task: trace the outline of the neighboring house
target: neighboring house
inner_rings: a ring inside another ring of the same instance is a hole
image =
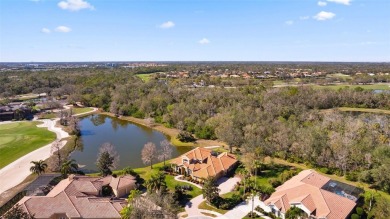
[[[208,149],[198,147],[174,159],[171,163],[174,171],[180,174],[191,176],[195,181],[201,182],[205,179],[209,177],[214,177],[217,179],[225,175],[231,171],[237,164],[237,160],[234,155],[225,152],[218,154]]]
[[[126,199],[122,198],[119,198],[128,195],[131,190],[136,188],[136,181],[135,177],[128,175],[115,177],[111,176],[103,177],[98,177],[78,176],[72,175],[68,178],[63,180],[57,185],[45,196],[26,196],[19,201],[18,203],[24,211],[38,219],[57,219],[80,218],[121,218],[119,213],[123,207],[127,205]],[[103,188],[109,185],[112,189],[115,197],[103,197]]]
[[[271,196],[271,197],[264,201],[265,206],[261,206],[265,211],[274,213],[277,217],[285,218],[285,214],[290,208],[294,206],[299,208],[307,214],[309,218],[322,219],[343,219],[348,217],[356,206],[356,202],[362,190],[357,188],[340,182],[334,181],[327,177],[317,173],[313,170],[304,170],[280,186],[276,188],[276,190]]]
[[[32,117],[31,110],[31,109],[22,103],[10,103],[6,106],[0,106],[0,121],[14,120],[20,120]]]

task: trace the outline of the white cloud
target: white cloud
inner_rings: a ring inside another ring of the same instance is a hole
[[[42,33],[46,33],[47,34],[51,33],[51,30],[47,28],[42,28],[41,31]]]
[[[309,16],[300,16],[299,19],[302,20],[306,20],[310,18]]]
[[[326,20],[331,19],[337,15],[331,12],[328,12],[322,11],[317,14],[318,15],[313,16],[313,18],[319,21],[323,21]]]
[[[210,42],[211,41],[206,38],[204,38],[200,40],[199,43],[200,44],[204,45],[205,44],[209,44]]]
[[[71,31],[72,31],[71,28],[64,26],[57,26],[59,27],[55,28],[55,31],[58,32],[67,33]]]
[[[333,2],[339,4],[350,5],[350,2],[353,0],[326,0],[329,2]]]
[[[58,3],[58,7],[59,7],[62,9],[72,11],[76,11],[84,9],[87,9],[94,10],[94,7],[89,3],[85,1],[81,0],[66,0]]]
[[[287,25],[293,25],[294,21],[290,20],[289,20],[284,23]]]
[[[158,26],[161,27],[159,28],[166,29],[173,28],[175,25],[175,23],[171,21],[166,21],[168,22],[165,22]]]
[[[327,5],[327,2],[320,1],[317,3],[319,4],[317,5],[322,7]]]

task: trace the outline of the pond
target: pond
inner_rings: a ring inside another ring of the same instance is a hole
[[[81,135],[81,144],[82,146],[71,154],[71,159],[75,159],[78,164],[83,167],[81,169],[85,172],[97,172],[96,162],[98,154],[99,148],[102,144],[108,142],[113,144],[120,157],[119,165],[117,169],[121,169],[128,166],[135,168],[147,166],[142,162],[141,155],[141,151],[144,145],[148,142],[153,142],[159,149],[160,142],[169,138],[162,133],[152,129],[123,120],[99,114],[96,114],[81,118],[80,117]],[[177,147],[173,146],[172,158],[176,157],[192,149],[191,147]]]

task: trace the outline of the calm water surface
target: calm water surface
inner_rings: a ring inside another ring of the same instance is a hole
[[[118,169],[130,166],[133,168],[141,167],[145,166],[141,159],[141,151],[143,147],[147,142],[151,142],[155,143],[158,149],[161,141],[167,139],[167,136],[158,131],[126,121],[120,119],[98,114],[99,115],[91,115],[80,119],[81,131],[81,141],[82,145],[80,150],[75,150],[71,155],[71,159],[75,159],[78,164],[83,165],[82,169],[86,172],[93,172],[97,171],[96,164],[97,157],[100,145],[106,142],[112,143],[120,156],[120,163]],[[193,148],[187,147],[173,147],[173,151],[172,156],[175,157],[188,151]]]

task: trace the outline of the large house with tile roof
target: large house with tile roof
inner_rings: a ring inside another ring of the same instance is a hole
[[[124,197],[129,194],[131,190],[136,188],[136,181],[135,177],[128,175],[116,177],[111,176],[103,177],[98,177],[78,176],[72,175],[68,178],[63,180],[57,185],[45,196],[26,196],[19,201],[18,203],[24,211],[38,219],[57,219],[80,218],[108,218],[112,219],[117,218],[121,218],[120,212],[127,204],[126,199],[120,197]],[[102,193],[105,186],[111,186],[114,195],[111,197],[103,197]]]
[[[225,152],[219,154],[211,150],[204,148],[198,147],[174,159],[171,163],[174,171],[180,174],[190,176],[196,181],[201,182],[205,179],[209,177],[214,177],[218,179],[233,170],[237,163],[237,160],[235,156],[229,153]]]
[[[319,219],[341,219],[348,218],[352,211],[356,205],[357,198],[362,191],[357,188],[340,182],[334,181],[329,178],[318,173],[313,170],[304,170],[280,186],[276,188],[276,190],[271,196],[271,197],[264,201],[264,206],[261,206],[265,211],[274,213],[277,216],[284,219],[287,211],[292,207],[297,207],[307,214],[308,218]]]

